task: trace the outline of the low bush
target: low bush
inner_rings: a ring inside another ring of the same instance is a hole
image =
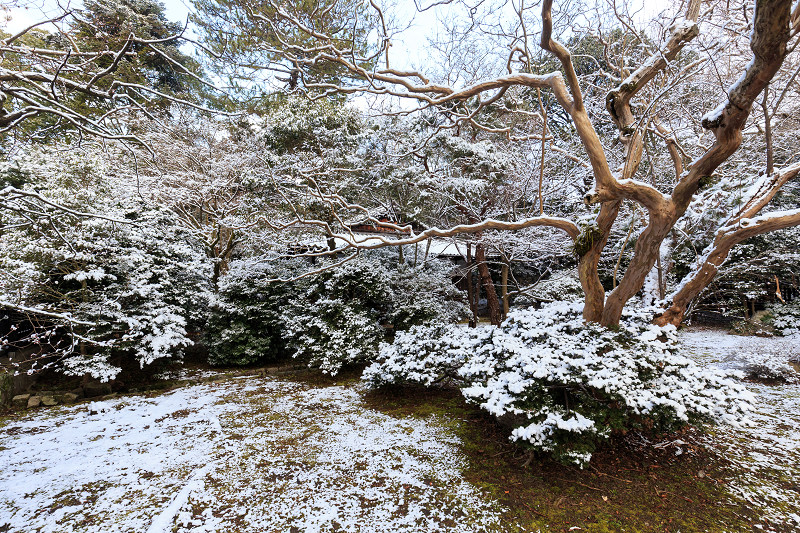
[[[449,278],[449,265],[433,261],[419,267],[398,263],[396,256],[389,253],[365,254],[339,267],[288,282],[278,282],[274,280],[296,278],[310,267],[300,259],[260,264],[244,261],[234,262],[229,273],[221,282],[219,297],[212,307],[213,312],[208,331],[209,361],[215,365],[247,365],[294,357],[327,373],[336,374],[343,365],[375,359],[381,342],[392,338],[395,333],[423,323],[450,323],[466,316],[467,309]]]
[[[786,336],[795,335],[800,333],[800,297],[789,303],[778,303],[773,306],[770,311],[772,316],[772,326],[776,334]]]
[[[598,444],[616,432],[635,430],[658,434],[705,421],[735,423],[749,410],[750,395],[742,385],[733,382],[725,372],[701,369],[690,360],[677,354],[677,340],[674,327],[659,328],[648,323],[646,314],[627,313],[618,329],[608,329],[582,321],[580,304],[559,303],[545,306],[541,309],[514,311],[500,327],[471,329],[457,326],[418,326],[398,335],[393,343],[381,345],[379,359],[365,370],[363,378],[373,388],[388,384],[413,383],[429,386],[446,380],[457,384],[468,401],[479,405],[510,428],[512,439],[566,463],[585,465]]]

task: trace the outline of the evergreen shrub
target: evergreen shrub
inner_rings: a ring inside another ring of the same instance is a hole
[[[451,323],[466,316],[467,310],[449,276],[450,266],[434,261],[418,267],[398,263],[396,255],[385,252],[365,253],[351,261],[313,276],[297,278],[312,267],[300,259],[261,263],[245,260],[234,262],[229,273],[221,282],[219,296],[213,306],[208,331],[209,361],[215,365],[246,365],[270,362],[289,357],[297,358],[312,367],[334,375],[345,365],[374,359],[381,341],[391,340],[396,332],[422,323]],[[275,281],[280,279],[294,279],[287,282]]]
[[[736,423],[750,409],[750,395],[742,385],[733,381],[728,371],[703,369],[679,353],[675,328],[650,325],[646,313],[627,312],[617,330],[583,322],[580,304],[556,303],[537,310],[514,310],[500,327],[467,328],[454,325],[418,326],[398,335],[392,344],[382,343],[378,359],[365,370],[363,378],[372,388],[392,384],[420,384],[427,387],[442,382],[457,383],[467,401],[480,405],[511,430],[510,438],[539,452],[546,452],[562,462],[586,465],[597,445],[614,434],[635,430],[652,434],[661,434],[706,421]]]

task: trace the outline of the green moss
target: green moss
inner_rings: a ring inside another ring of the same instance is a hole
[[[707,176],[701,176],[698,181],[698,189],[706,188],[714,184],[718,181],[718,176],[714,175],[709,175]]]
[[[580,234],[573,244],[573,252],[579,259],[591,250],[595,242],[603,238],[604,234],[602,230],[597,226],[593,224],[590,224],[583,227]]]
[[[412,387],[391,387],[367,393],[364,399],[369,407],[396,417],[436,417],[436,422],[452,429],[459,438],[461,450],[467,461],[463,477],[501,505],[503,531],[566,531],[573,527],[592,532],[634,532],[681,531],[685,533],[709,531],[750,531],[754,523],[759,523],[758,510],[726,491],[723,480],[732,475],[727,464],[699,446],[690,445],[691,449],[678,457],[672,449],[656,450],[636,447],[621,438],[596,452],[588,469],[565,466],[526,452],[508,440],[508,431],[478,407],[467,405],[456,389],[424,389]],[[694,441],[690,433],[678,435],[685,441]],[[696,475],[699,470],[705,471],[703,476]]]
[[[706,129],[715,129],[723,126],[723,113],[719,113],[714,119],[704,118],[702,121],[702,127]]]

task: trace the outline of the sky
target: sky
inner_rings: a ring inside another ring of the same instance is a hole
[[[417,13],[411,0],[395,0],[392,9],[386,9],[386,17],[395,17],[400,20],[411,21],[408,28],[398,35],[392,37],[389,51],[391,67],[402,70],[420,70],[428,75],[432,74],[421,65],[438,65],[438,60],[434,59],[432,64],[427,36],[435,34],[439,25],[433,9]],[[9,9],[4,29],[0,20],[0,28],[13,34],[37,22],[51,18],[67,8],[80,7],[82,0],[4,0],[4,4]],[[166,16],[171,22],[185,22],[192,8],[192,0],[161,0],[166,9]],[[643,20],[652,16],[655,12],[668,6],[674,0],[663,0],[657,3],[646,0],[629,0],[638,16]],[[594,3],[602,10],[610,10],[609,3],[615,0],[563,0],[555,5],[572,4],[573,1]],[[450,6],[439,6],[438,16],[446,16]],[[182,48],[185,53],[193,55],[193,45],[186,43]],[[512,0],[504,5],[498,4],[501,9],[511,9],[511,4],[516,4],[521,0]],[[435,5],[436,0],[425,0]],[[191,25],[187,35],[192,36]],[[41,29],[48,29],[48,25],[44,25]],[[616,0],[620,4],[624,0]]]
[[[81,5],[79,1],[38,0],[12,0],[3,4],[10,8],[9,19],[5,23],[5,31],[12,32],[19,31],[35,23],[53,16],[61,11],[62,7],[73,7]],[[165,6],[168,19],[172,21],[185,21],[190,9],[190,0],[161,0]]]
[[[425,36],[435,29],[436,23],[432,11],[427,11],[421,14],[415,13],[410,0],[399,0],[392,11],[396,15],[406,19],[413,15],[413,22],[410,28],[393,40],[391,53],[394,61],[403,60],[408,63],[419,63],[423,56],[426,40]],[[5,31],[13,33],[21,30],[35,23],[49,18],[62,11],[63,7],[71,7],[80,6],[80,0],[9,0],[4,2],[5,6],[10,9],[8,16],[9,20],[5,21]],[[161,0],[165,7],[167,18],[172,21],[185,21],[191,9],[191,0]],[[634,0],[632,4],[642,6],[638,13],[644,19],[669,4],[671,0],[656,2],[645,0]],[[604,4],[610,0],[594,0]]]

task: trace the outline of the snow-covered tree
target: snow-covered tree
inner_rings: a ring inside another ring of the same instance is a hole
[[[519,125],[529,128],[524,138],[545,144],[555,131],[569,136],[581,151],[565,151],[555,144],[571,160],[584,163],[589,170],[572,176],[572,183],[593,182],[583,199],[590,207],[590,218],[548,209],[521,216],[483,217],[471,223],[414,231],[408,238],[381,243],[367,242],[317,221],[323,232],[358,248],[417,243],[431,237],[545,226],[562,230],[579,255],[579,276],[585,295],[584,318],[609,326],[616,325],[626,304],[642,289],[655,265],[665,256],[663,247],[699,193],[718,172],[730,171],[745,132],[753,122],[750,111],[769,84],[778,106],[781,94],[795,91],[785,60],[797,43],[800,25],[800,8],[795,1],[758,0],[752,5],[717,1],[702,9],[698,0],[682,5],[680,13],[664,13],[649,30],[641,30],[625,10],[616,10],[609,25],[602,17],[587,22],[586,13],[555,11],[563,26],[554,26],[554,2],[543,1],[539,20],[532,19],[530,10],[520,7],[513,13],[485,6],[474,10],[464,2],[448,2],[450,39],[433,44],[434,51],[446,52],[447,60],[411,70],[392,67],[390,41],[403,26],[384,14],[379,3],[370,3],[371,17],[339,13],[341,25],[314,18],[316,11],[273,1],[247,10],[228,2],[204,2],[198,6],[210,41],[222,26],[239,42],[252,45],[232,50],[228,60],[267,72],[272,68],[298,73],[292,86],[312,96],[359,93],[407,101],[402,114],[435,112],[432,123],[438,131],[471,129],[518,138]],[[800,172],[799,165],[790,164],[759,176],[747,170],[749,185],[738,207],[717,222],[715,236],[690,273],[666,303],[658,323],[680,323],[689,303],[707,286],[734,246],[750,237],[800,224],[799,211],[770,211],[770,201],[783,186]],[[613,287],[604,287],[599,270],[600,261],[628,206],[635,206],[644,222],[633,229],[631,254]],[[600,27],[594,48],[603,58],[592,71],[591,54],[575,55],[557,39],[559,32],[574,38],[567,43],[577,50],[593,46],[573,37],[584,26]],[[513,98],[524,103],[514,112],[542,115],[535,120],[496,124],[496,106],[508,106]],[[534,71],[531,40],[538,35],[541,48],[556,60],[550,72]],[[557,104],[561,117],[544,117],[547,107],[537,99],[544,93]],[[332,209],[355,209],[332,196],[322,197]],[[477,64],[468,50],[481,44],[485,61]],[[744,32],[731,13],[744,12]],[[708,94],[721,103],[715,110],[708,110]],[[378,35],[365,45],[362,35]],[[336,70],[337,76],[319,76],[326,71]],[[720,73],[717,81],[703,73]],[[665,176],[663,162],[669,162],[669,174]],[[254,56],[254,43],[262,46]]]
[[[231,271],[221,281],[220,295],[214,302],[207,335],[211,363],[218,365],[242,365],[267,362],[292,357],[324,372],[335,374],[345,365],[374,359],[380,342],[393,338],[395,333],[423,323],[451,324],[465,316],[465,307],[450,279],[450,264],[437,261],[417,265],[400,264],[392,254],[372,252],[354,259],[334,269],[324,269],[319,275],[296,278],[309,270],[305,259],[296,258],[265,262],[243,259],[234,261]]]
[[[63,139],[66,135],[77,141],[86,135],[139,143],[135,125],[137,117],[151,119],[162,116],[173,104],[201,109],[207,104],[218,109],[217,96],[220,91],[204,78],[198,62],[178,49],[184,41],[182,24],[167,21],[163,4],[152,0],[89,0],[80,8],[65,7],[51,19],[41,21],[14,34],[0,30],[0,139],[4,153],[17,142]]]
[[[47,147],[5,164],[1,179],[10,174],[20,186],[5,198],[6,208],[3,212],[0,257],[0,302],[6,311],[23,312],[28,316],[3,335],[3,344],[32,347],[35,360],[28,369],[54,367],[69,374],[89,374],[104,380],[115,377],[120,368],[120,358],[128,358],[143,367],[159,359],[179,356],[182,348],[193,344],[188,333],[203,324],[210,288],[210,267],[197,240],[179,224],[176,215],[166,208],[141,201],[136,192],[135,177],[118,172],[110,158],[96,147],[85,145],[81,147]]]

